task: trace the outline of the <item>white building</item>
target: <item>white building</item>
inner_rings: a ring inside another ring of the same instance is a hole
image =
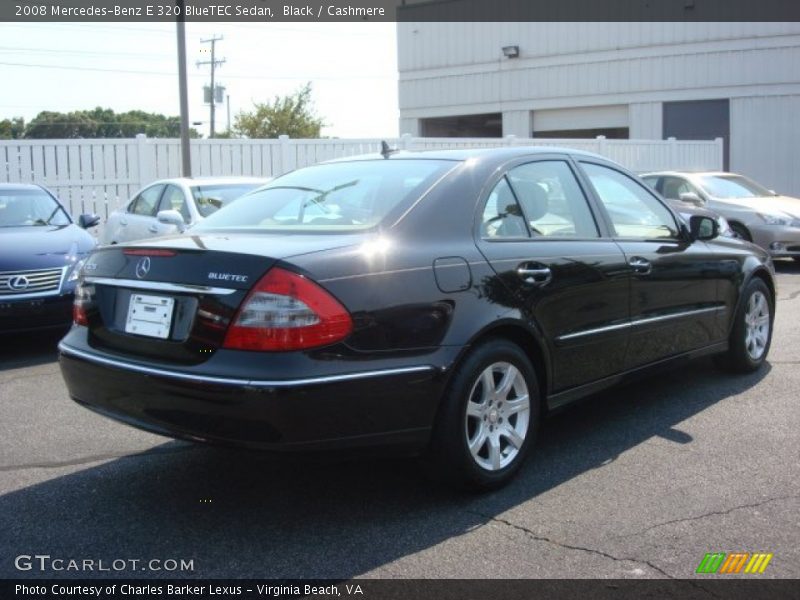
[[[800,196],[800,23],[445,23],[398,23],[400,133],[434,137],[497,137],[513,134],[519,137],[618,137],[636,139],[705,139],[724,138],[727,169],[745,174],[778,191]]]

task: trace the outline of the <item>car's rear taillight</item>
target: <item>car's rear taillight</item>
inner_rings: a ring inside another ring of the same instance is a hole
[[[85,326],[89,325],[87,310],[93,301],[94,286],[79,283],[76,287],[74,292],[73,313],[73,320],[75,324]]]
[[[327,345],[344,339],[352,330],[352,320],[346,309],[331,295],[321,287],[307,278],[287,270],[275,266],[260,280],[244,300],[227,332],[223,347],[233,349],[271,351],[285,351],[305,349]]]

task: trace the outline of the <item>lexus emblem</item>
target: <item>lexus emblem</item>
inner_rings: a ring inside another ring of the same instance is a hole
[[[19,275],[13,277],[8,280],[8,286],[10,290],[17,291],[24,291],[29,287],[30,283],[27,277],[23,275]]]
[[[147,276],[150,270],[151,264],[150,257],[145,257],[140,259],[136,266],[136,276],[141,279]]]

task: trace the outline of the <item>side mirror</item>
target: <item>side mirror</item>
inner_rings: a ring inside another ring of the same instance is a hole
[[[698,194],[694,192],[684,192],[679,194],[679,199],[684,202],[694,204],[701,207],[704,203]]]
[[[692,215],[689,221],[690,235],[693,241],[698,240],[706,241],[716,238],[719,234],[719,225],[717,221],[710,217],[702,215]]]
[[[176,210],[162,210],[157,213],[157,218],[158,222],[169,225],[175,225],[181,233],[186,229],[186,224],[180,212]]]
[[[771,189],[767,190],[774,196],[779,196],[780,194],[775,191],[776,190]]]
[[[97,226],[100,221],[100,217],[97,215],[86,213],[80,215],[78,219],[78,224],[80,228],[87,229]]]

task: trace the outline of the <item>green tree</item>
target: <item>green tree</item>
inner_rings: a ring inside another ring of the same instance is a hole
[[[15,117],[11,119],[0,120],[0,139],[19,139],[23,137],[25,125],[23,117]]]
[[[311,94],[311,84],[309,82],[294,93],[283,97],[276,96],[271,102],[261,103],[254,103],[254,110],[250,112],[239,112],[234,119],[233,131],[238,135],[250,138],[276,138],[281,135],[288,135],[293,138],[319,138],[321,129],[325,125],[324,121],[315,114]]]
[[[112,138],[129,138],[143,132],[149,137],[180,137],[180,121],[179,117],[165,115],[135,110],[117,114],[112,110],[98,107],[92,110],[76,111],[67,113],[43,111],[27,124],[24,130],[24,137],[34,139]],[[199,137],[198,131],[190,129],[190,137]]]

